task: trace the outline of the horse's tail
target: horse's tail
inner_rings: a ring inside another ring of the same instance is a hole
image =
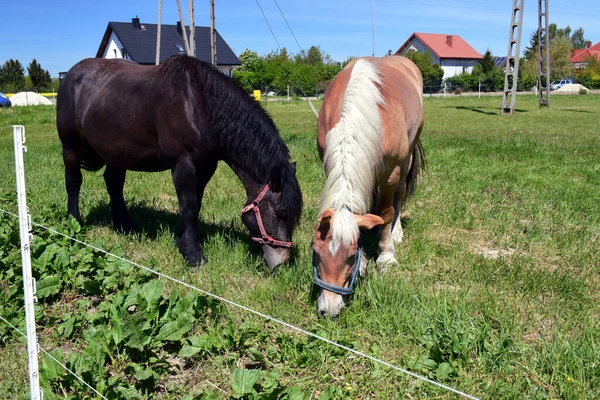
[[[82,154],[81,167],[85,170],[94,172],[99,170],[107,163],[87,142]]]
[[[417,181],[421,171],[426,169],[426,163],[425,152],[421,140],[419,138],[413,150],[412,159],[411,165],[409,169],[406,181],[406,195],[404,196],[403,203],[405,203],[409,196],[410,196],[414,193]]]

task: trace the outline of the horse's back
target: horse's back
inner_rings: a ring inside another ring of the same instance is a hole
[[[165,153],[173,152],[171,146],[161,146],[159,131],[166,133],[173,119],[181,119],[182,107],[177,106],[178,96],[172,96],[173,101],[169,101],[165,94],[169,87],[169,83],[157,73],[157,67],[143,66],[129,61],[96,58],[82,60],[69,70],[61,84],[57,101],[57,129],[63,146],[77,146],[71,142],[80,141],[90,146],[106,161],[124,169],[144,171],[158,171],[171,168]]]
[[[392,157],[403,159],[415,145],[423,123],[422,75],[417,66],[407,58],[400,56],[390,56],[386,57],[364,57],[353,60],[334,78],[327,90],[319,116],[317,136],[318,148],[322,158],[326,144],[326,135],[339,122],[342,112],[342,108],[347,95],[346,90],[354,68],[359,61],[369,63],[376,68],[379,78],[379,83],[372,83],[378,87],[384,102],[378,106],[381,123],[382,152]]]

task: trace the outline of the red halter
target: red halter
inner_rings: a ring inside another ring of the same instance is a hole
[[[280,241],[273,238],[273,237],[266,233],[263,222],[261,217],[261,213],[259,207],[260,203],[270,188],[269,184],[268,182],[253,202],[242,209],[241,212],[242,215],[248,211],[253,210],[256,216],[257,223],[260,231],[261,236],[260,238],[252,237],[252,240],[260,244],[268,244],[272,246],[279,247],[291,248],[293,243],[291,242]]]

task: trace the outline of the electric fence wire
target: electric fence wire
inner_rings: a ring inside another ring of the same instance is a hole
[[[38,350],[44,354],[63,368],[64,370],[68,372],[81,382],[81,383],[87,387],[103,399],[108,400],[108,399],[91,386],[80,377],[74,372],[70,370],[67,366],[63,364],[48,352],[42,348],[38,345]],[[21,335],[26,338],[28,336],[12,324],[1,315],[0,316],[0,320],[4,321],[8,325],[14,330],[18,332]]]
[[[472,400],[479,400],[478,398],[428,378],[412,372],[370,355],[343,345],[331,340],[276,318],[255,310],[199,288],[187,283],[120,256],[116,255],[96,246],[92,245],[40,224],[32,221],[31,224],[52,233],[63,237],[104,254],[137,267],[155,275],[171,281],[232,306],[248,312],[270,321],[286,327],[297,332],[324,342],[354,354],[390,368],[410,376],[459,395]],[[18,218],[18,215],[0,208],[0,211]]]

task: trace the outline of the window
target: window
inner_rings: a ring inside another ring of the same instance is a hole
[[[178,52],[185,55],[186,51],[183,45],[181,44],[175,44],[175,48],[176,47]]]

